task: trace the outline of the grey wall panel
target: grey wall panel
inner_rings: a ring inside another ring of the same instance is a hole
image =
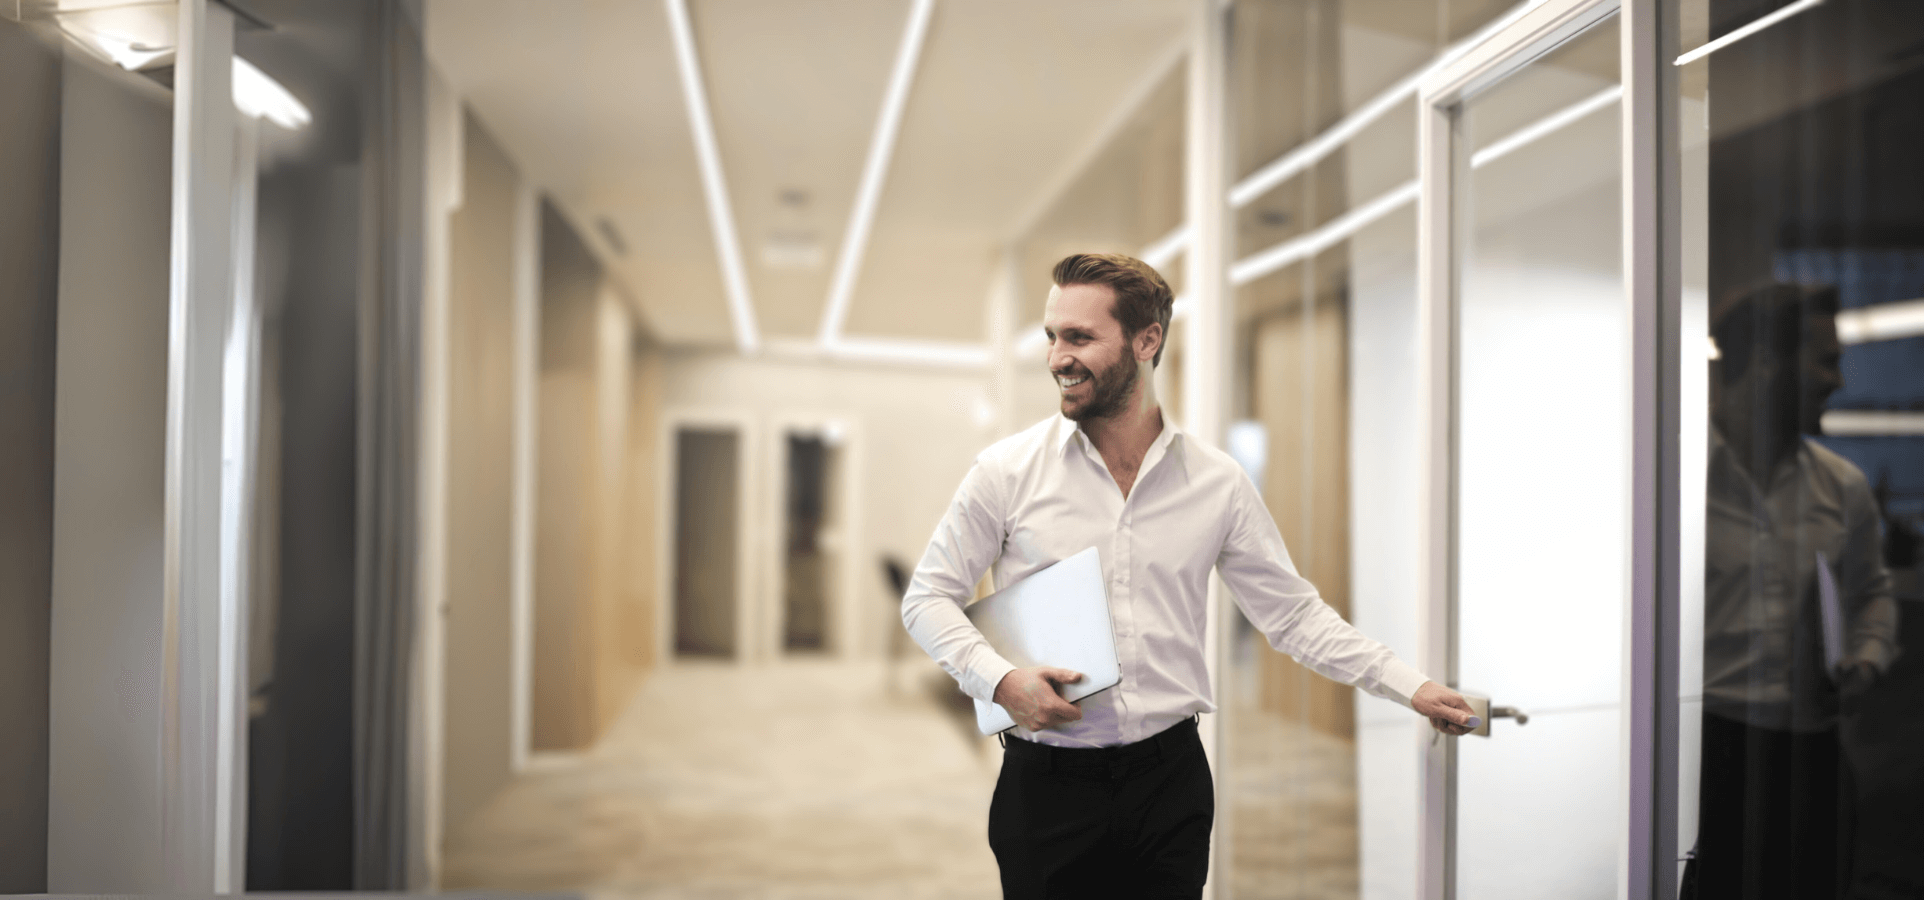
[[[60,151],[60,55],[11,22],[0,21],[0,142],[0,270],[0,724],[8,735],[0,744],[0,893],[45,891],[46,882],[48,667],[51,584],[55,405],[55,352],[58,286]]]
[[[171,106],[165,94],[143,79],[74,56],[66,61],[62,131],[60,295],[56,501],[53,587],[47,888],[55,892],[153,891],[163,878],[159,808],[163,494],[169,299]]]

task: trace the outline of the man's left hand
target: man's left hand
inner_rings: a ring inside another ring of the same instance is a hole
[[[1429,719],[1436,731],[1451,735],[1462,735],[1474,730],[1468,723],[1473,716],[1472,707],[1462,695],[1430,680],[1423,684],[1411,699],[1411,705],[1414,710]]]

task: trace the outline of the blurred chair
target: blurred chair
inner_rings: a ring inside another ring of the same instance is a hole
[[[881,560],[884,577],[891,589],[887,596],[892,614],[886,632],[889,636],[886,642],[885,684],[889,693],[893,694],[896,687],[896,664],[901,655],[904,645],[909,639],[900,619],[900,606],[907,590],[909,579],[909,570],[900,559],[890,554],[883,554]]]

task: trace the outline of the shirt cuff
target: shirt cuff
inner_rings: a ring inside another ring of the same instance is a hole
[[[1385,662],[1377,679],[1378,683],[1390,697],[1406,707],[1410,707],[1414,695],[1423,684],[1432,680],[1399,659],[1392,657]]]
[[[993,703],[993,695],[1001,680],[1017,668],[998,654],[989,651],[984,654],[985,658],[972,667],[970,684],[964,686],[966,692],[972,697],[987,703]]]
[[[1880,637],[1871,637],[1862,640],[1850,658],[1871,663],[1879,675],[1886,673],[1898,654],[1892,643]]]

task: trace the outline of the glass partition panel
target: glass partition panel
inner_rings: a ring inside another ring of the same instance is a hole
[[[1227,728],[1227,820],[1234,896],[1265,898],[1356,897],[1359,886],[1355,736],[1356,711],[1351,689],[1316,675],[1276,650],[1237,613],[1232,616],[1230,673],[1223,686]],[[1230,428],[1229,449],[1256,482],[1299,571],[1316,584],[1324,600],[1341,614],[1349,614],[1348,438],[1346,245],[1247,285],[1238,292],[1239,353],[1246,378],[1247,416]]]
[[[1917,555],[1924,516],[1924,187],[1916,161],[1924,129],[1924,21],[1914,4],[1861,0],[1815,5],[1752,0],[1681,0],[1668,5],[1681,45],[1677,125],[1683,146],[1683,392],[1679,852],[1683,896],[1761,898],[1924,897],[1924,702],[1924,630]]]

